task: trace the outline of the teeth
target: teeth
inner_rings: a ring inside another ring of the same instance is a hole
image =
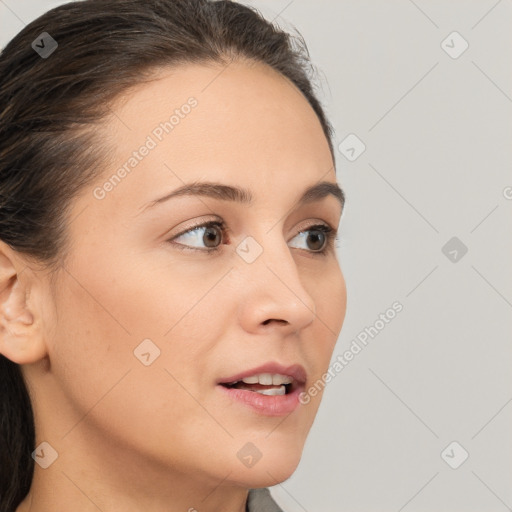
[[[266,390],[259,390],[254,392],[256,392],[265,395],[275,396],[276,395],[285,395],[286,391],[284,386],[279,386],[281,387],[274,388],[270,388]]]
[[[293,379],[292,377],[280,375],[281,374],[276,374],[272,375],[272,384],[275,385],[288,384],[292,383]]]
[[[289,384],[293,382],[293,378],[279,374],[273,374],[265,373],[246,377],[241,381],[247,384],[251,384],[270,385],[280,386],[284,384]]]
[[[262,385],[272,385],[273,383],[273,379],[271,374],[263,373],[265,374],[261,374],[258,376],[259,382]]]
[[[258,376],[254,375],[256,376],[245,377],[247,378],[242,379],[243,382],[249,384],[255,384],[259,382]]]

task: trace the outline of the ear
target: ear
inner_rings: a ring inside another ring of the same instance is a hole
[[[0,353],[13,362],[19,364],[26,364],[35,362],[45,357],[47,352],[43,334],[40,311],[36,310],[36,302],[32,294],[36,277],[25,260],[9,246],[0,240]],[[40,291],[40,287],[35,287],[36,291]]]

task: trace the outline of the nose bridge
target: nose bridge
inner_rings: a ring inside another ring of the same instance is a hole
[[[253,312],[257,312],[258,323],[270,320],[278,320],[287,322],[292,330],[297,330],[306,326],[314,320],[316,312],[314,300],[304,287],[296,264],[290,249],[279,230],[275,229],[257,234],[257,238],[249,236],[237,246],[237,252],[240,257],[243,271],[247,273],[245,281],[247,285],[245,291],[247,298],[244,302]]]

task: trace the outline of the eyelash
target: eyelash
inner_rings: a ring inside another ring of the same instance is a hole
[[[193,226],[186,230],[174,236],[167,241],[176,246],[179,250],[190,251],[198,251],[212,255],[218,252],[221,248],[223,244],[219,244],[217,247],[202,249],[187,246],[183,244],[173,242],[174,239],[200,228],[206,228],[215,226],[220,228],[223,239],[229,231],[224,221],[207,221],[207,222]],[[326,256],[330,251],[334,251],[334,242],[339,240],[335,229],[327,224],[314,224],[298,232],[297,234],[309,231],[321,231],[325,235],[327,240],[322,250],[318,251],[306,251],[315,255]]]

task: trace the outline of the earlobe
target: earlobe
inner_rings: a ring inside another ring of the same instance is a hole
[[[29,300],[31,288],[31,273],[15,255],[13,250],[0,241],[0,353],[15,363],[20,364],[27,364],[35,362],[45,357],[47,353],[40,322],[38,312],[33,309],[34,305]]]

